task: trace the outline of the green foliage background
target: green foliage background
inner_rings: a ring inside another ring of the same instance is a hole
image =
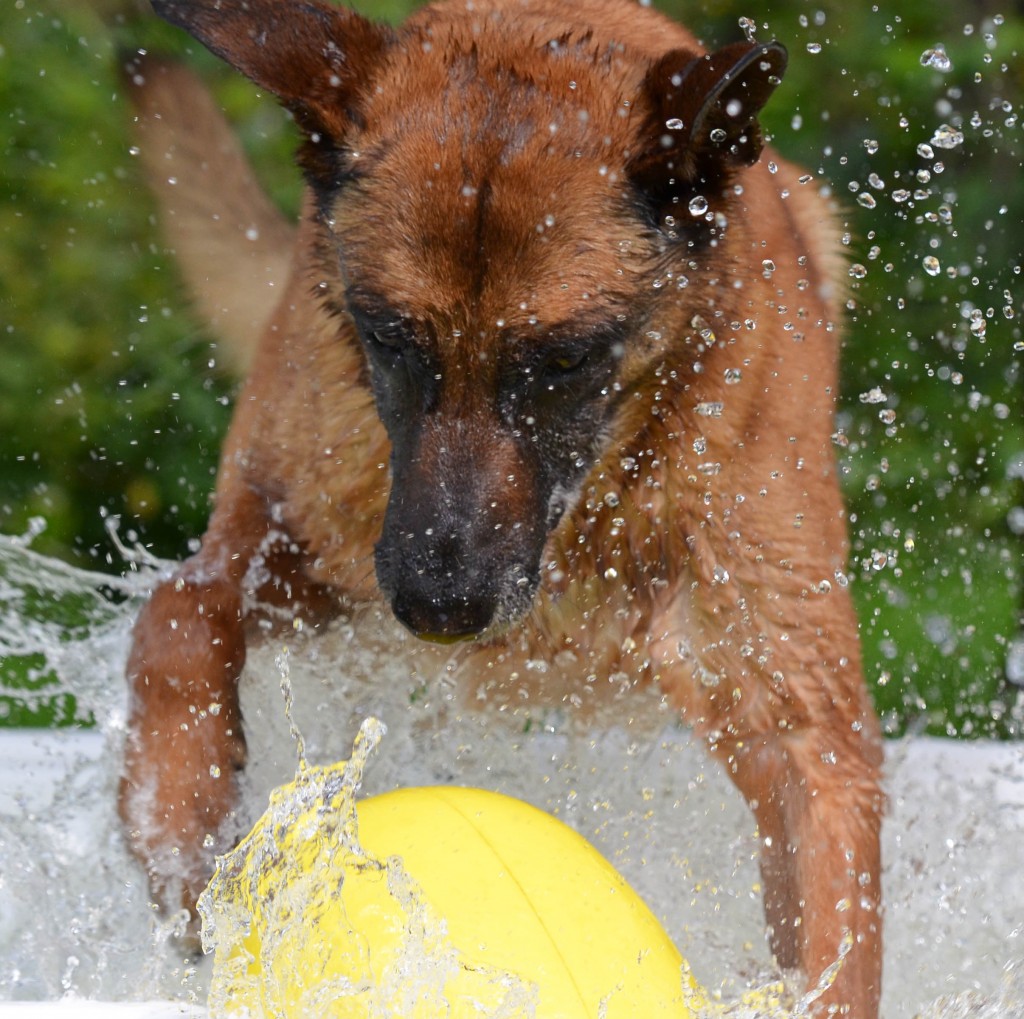
[[[852,581],[860,609],[869,677],[889,731],[917,728],[953,734],[1020,735],[1020,695],[1005,679],[1009,642],[1021,634],[1024,537],[1024,406],[1022,317],[1024,18],[1019,4],[961,0],[947,4],[775,1],[665,3],[712,46],[738,38],[740,17],[755,19],[759,38],[779,38],[791,51],[790,71],[763,119],[779,150],[832,180],[848,219],[850,261],[861,267],[850,279],[850,320],[838,441],[853,524]],[[203,530],[219,444],[228,420],[234,381],[218,369],[216,347],[188,312],[176,271],[157,234],[151,202],[131,153],[130,119],[118,76],[118,51],[141,45],[186,53],[205,73],[235,122],[270,191],[286,210],[296,209],[299,182],[291,164],[293,128],[275,104],[173,31],[118,1],[4,0],[0,16],[0,532],[24,533],[36,517],[47,523],[33,547],[83,565],[118,571],[124,565],[106,529],[116,519],[123,540],[139,540],[163,557],[182,557]],[[944,123],[963,131],[965,141],[954,149],[919,150]],[[395,20],[410,6],[400,0],[363,1],[363,13]],[[942,43],[953,66],[946,72],[922,64],[922,53]],[[53,721],[53,715],[19,712],[14,705],[7,722]],[[0,661],[0,686],[18,670]],[[929,255],[939,263],[937,276],[924,269]]]

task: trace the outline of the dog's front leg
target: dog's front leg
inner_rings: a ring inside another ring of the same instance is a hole
[[[127,669],[129,704],[124,768],[119,793],[119,807],[132,850],[148,872],[152,893],[164,909],[191,909],[210,875],[215,851],[228,849],[235,834],[230,828],[237,797],[236,775],[245,762],[246,752],[237,686],[245,660],[245,590],[254,556],[264,558],[271,526],[264,497],[241,483],[221,493],[201,550],[156,588],[136,621]]]
[[[663,636],[652,644],[652,659],[664,690],[708,746],[752,808],[758,823],[765,910],[772,950],[782,968],[802,971],[808,991],[817,987],[830,967],[838,962],[834,980],[810,1009],[814,1016],[834,1014],[870,1019],[877,1017],[881,983],[880,826],[883,799],[880,787],[881,750],[876,723],[856,666],[855,642],[839,641],[852,652],[845,658],[811,632],[794,628],[776,643],[768,672],[750,652],[771,629],[764,619],[745,636],[737,624],[725,629],[711,616],[700,625],[693,606],[675,603],[660,622],[672,621],[676,628],[657,629]],[[677,639],[681,619],[687,632],[704,634],[698,650],[689,638]]]
[[[880,856],[879,833],[882,798],[872,748],[857,745],[857,739],[837,740],[836,733],[815,728],[743,739],[715,739],[712,749],[751,806],[758,821],[766,916],[772,948],[781,967],[803,971],[811,989],[840,958],[833,983],[814,1004],[813,1015],[847,1015],[870,1019],[878,1015],[881,975]]]
[[[241,589],[233,577],[208,574],[199,555],[157,588],[136,622],[128,668],[130,708],[119,807],[133,852],[148,872],[152,893],[164,909],[192,909],[209,876],[214,852],[229,845],[224,829],[237,801],[235,774],[246,761],[236,683],[245,660]]]

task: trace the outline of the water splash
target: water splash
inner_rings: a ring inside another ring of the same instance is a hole
[[[1003,986],[1000,993],[991,997],[976,991],[941,996],[914,1019],[1024,1019],[1024,964],[1009,964],[1004,971]]]
[[[654,699],[636,693],[628,713],[600,726],[574,721],[570,710],[541,715],[533,704],[467,709],[436,662],[374,609],[359,610],[319,634],[288,634],[286,658],[294,725],[302,734],[308,761],[334,761],[348,754],[359,723],[370,714],[386,721],[390,736],[362,785],[367,796],[403,785],[482,784],[553,812],[593,842],[649,903],[702,980],[717,988],[715,1007],[734,1009],[730,1019],[771,1016],[774,1005],[743,1006],[746,990],[771,984],[774,972],[765,946],[753,823],[731,786]],[[54,1000],[68,994],[109,1000],[152,998],[205,1001],[210,961],[183,961],[173,927],[150,908],[144,880],[120,838],[115,805],[124,716],[123,666],[132,620],[141,597],[159,574],[143,568],[119,579],[81,571],[34,553],[22,538],[1,538],[0,654],[35,655],[36,667],[98,725],[92,732],[0,733],[0,999]],[[1024,832],[1024,751],[1018,746],[912,740],[888,744],[889,812],[884,830],[887,926],[884,1018],[1022,1019],[1024,995],[1016,968],[1000,987],[1002,966],[1022,958],[1020,918],[1024,914],[1018,848]],[[296,745],[281,703],[280,640],[253,645],[241,691],[251,755],[243,780],[245,818],[251,823],[267,803],[268,793],[296,770]],[[12,699],[36,694],[4,687]]]
[[[95,710],[103,713],[115,706],[117,685],[105,682],[111,671],[111,660],[117,662],[123,653],[126,616],[124,603],[133,601],[148,589],[148,575],[128,572],[123,578],[87,573],[35,553],[28,545],[41,529],[33,527],[23,536],[0,535],[0,716],[18,715],[27,721],[56,719],[64,724],[89,722]]]
[[[268,809],[247,838],[219,860],[214,878],[199,900],[204,950],[214,953],[214,968],[208,1004],[211,1019],[238,1019],[252,1016],[381,1019],[397,1015],[475,1016],[481,1019],[527,1019],[536,1013],[534,990],[510,973],[465,963],[449,939],[444,922],[436,916],[398,857],[377,860],[360,845],[355,802],[368,760],[386,732],[385,724],[371,717],[361,724],[349,761],[326,767],[301,766],[293,783],[272,792]],[[368,939],[351,918],[369,896],[376,921],[389,931],[386,944]],[[338,952],[338,932],[346,932],[344,952]],[[448,1002],[452,985],[459,987],[459,999]]]
[[[280,675],[280,688],[284,703],[284,709],[292,739],[296,750],[298,769],[301,774],[308,766],[305,740],[300,728],[295,720],[294,703],[294,694],[291,682],[289,658],[289,650],[287,646],[283,646],[274,660]],[[362,728],[359,735],[363,736]]]
[[[395,1015],[461,1019],[531,1019],[544,1014],[544,996],[528,981],[500,968],[504,956],[499,942],[491,945],[495,966],[484,965],[469,945],[467,957],[450,939],[446,920],[435,912],[399,856],[377,859],[360,841],[356,799],[369,757],[385,736],[385,724],[371,717],[362,723],[349,761],[326,767],[311,767],[303,761],[293,783],[272,791],[269,808],[251,832],[233,851],[218,859],[215,876],[199,901],[204,950],[215,955],[209,1002],[210,1019],[296,1019],[314,1014],[325,1019],[384,1019]],[[690,1019],[801,1019],[835,979],[850,944],[813,990],[792,1008],[792,996],[780,980],[744,992],[732,1003],[715,1002],[698,984],[689,965],[670,949],[668,955],[649,940],[654,931],[643,929],[650,958],[668,959],[667,971],[657,962],[631,994],[618,980],[641,979],[631,950],[622,975],[617,977],[622,960],[610,958],[599,969],[612,988],[599,1004],[599,1019],[635,1006],[633,994],[666,976],[674,1015],[683,1004]],[[479,933],[479,942],[488,942],[521,920],[514,912],[507,920]],[[564,862],[590,893],[594,891],[584,859],[576,872],[571,854]],[[508,863],[516,889],[523,875],[514,852]],[[636,935],[614,928],[624,945]],[[463,866],[472,869],[473,851],[466,848]],[[473,896],[475,887],[470,879],[460,894]],[[531,916],[545,925],[543,908]],[[594,932],[595,944],[604,944],[604,935]],[[622,893],[616,886],[611,895],[619,903]],[[552,931],[554,946],[560,947],[559,935]],[[544,858],[559,866],[546,848]],[[435,832],[444,847],[447,835]]]

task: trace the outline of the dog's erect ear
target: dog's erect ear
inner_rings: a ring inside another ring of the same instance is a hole
[[[367,20],[352,11],[313,0],[152,0],[155,12],[166,20],[183,28],[212,51],[263,88],[277,95],[309,137],[324,134],[336,141],[343,136],[351,122],[353,104],[370,76],[374,65],[393,37],[390,29]]]
[[[672,50],[651,66],[644,83],[648,110],[641,145],[630,161],[629,176],[659,210],[687,194],[702,194],[710,200],[734,170],[757,161],[764,143],[756,117],[780,82],[787,63],[787,52],[780,43],[739,42],[700,57],[687,50]]]

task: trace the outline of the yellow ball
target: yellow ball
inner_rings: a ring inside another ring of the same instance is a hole
[[[446,927],[466,966],[513,973],[526,985],[536,985],[538,1016],[568,1019],[686,1017],[682,989],[682,958],[652,913],[604,857],[580,835],[550,815],[518,800],[475,789],[437,787],[402,790],[358,804],[361,843],[376,856],[398,855]],[[457,1014],[473,1015],[468,1007]]]
[[[517,800],[485,791],[450,787],[407,789],[357,802],[358,829],[351,814],[352,785],[329,769],[306,769],[292,786],[276,791],[266,815],[233,853],[219,861],[218,872],[201,902],[205,941],[214,943],[216,954],[210,1001],[210,1016],[232,1016],[437,1019],[535,1016],[539,1019],[685,1019],[706,999],[692,982],[681,958],[657,920],[614,868],[583,838],[551,816]]]

